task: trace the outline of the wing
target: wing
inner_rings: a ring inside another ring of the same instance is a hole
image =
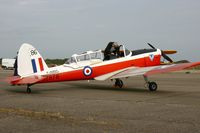
[[[200,62],[196,62],[194,63],[186,63],[178,64],[164,65],[148,67],[131,67],[121,70],[106,74],[95,78],[97,80],[99,80],[114,79],[119,78],[128,77],[140,75],[144,75],[147,76],[155,74],[164,73],[175,71],[179,71],[185,69],[193,67],[200,65]]]

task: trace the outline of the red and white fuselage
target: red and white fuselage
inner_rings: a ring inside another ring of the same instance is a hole
[[[160,65],[161,55],[161,50],[157,49],[152,52],[143,53],[136,55],[124,48],[124,45],[122,52],[124,52],[123,57],[116,58],[111,60],[103,60],[103,54],[101,50],[95,51],[89,51],[79,55],[75,54],[68,61],[68,62],[60,66],[49,68],[47,66],[43,59],[39,53],[34,47],[29,44],[23,44],[19,50],[18,61],[18,69],[21,79],[28,77],[36,77],[39,79],[37,83],[59,82],[63,81],[86,80],[96,79],[97,80],[104,80],[105,78],[100,77],[104,75],[109,77],[109,73],[115,72],[119,73],[119,72],[131,67],[133,68],[144,67],[156,66]],[[16,82],[19,80],[16,80],[11,83],[14,84],[25,84],[22,82]]]

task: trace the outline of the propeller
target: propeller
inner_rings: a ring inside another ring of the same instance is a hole
[[[165,59],[171,63],[173,63],[173,61],[170,57],[165,54],[165,51],[161,50],[161,54],[163,57]],[[147,43],[152,49],[156,49],[154,46],[149,43]]]
[[[149,43],[147,43],[152,49],[156,49],[154,46]]]

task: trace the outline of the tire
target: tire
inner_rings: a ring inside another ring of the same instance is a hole
[[[124,87],[123,86],[123,81],[122,80],[118,81],[120,82],[119,85],[120,88]]]
[[[119,86],[117,87],[122,88],[123,86],[123,81],[119,79],[116,79],[115,86]]]
[[[31,93],[31,89],[29,88],[27,88],[27,93],[30,94]]]
[[[157,89],[157,84],[154,82],[149,82],[148,85],[149,90],[152,91],[156,91]]]

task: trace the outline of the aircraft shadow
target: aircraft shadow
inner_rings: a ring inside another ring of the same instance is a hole
[[[8,89],[5,91],[12,93],[26,94],[27,94],[26,89],[24,88],[20,89]],[[41,90],[35,90],[33,88],[31,94],[41,94],[43,90],[39,91]]]
[[[41,94],[46,91],[57,91],[66,90],[66,91],[70,89],[79,89],[94,90],[111,91],[129,92],[140,93],[157,93],[155,94],[162,93],[170,93],[170,91],[160,90],[155,91],[157,92],[151,92],[147,89],[149,88],[132,88],[128,87],[118,88],[112,86],[99,84],[94,84],[78,83],[74,82],[72,83],[60,83],[62,86],[56,88],[57,87],[53,88],[51,87],[45,88],[42,85],[38,86],[36,85],[31,87],[32,91],[31,94]],[[27,94],[25,85],[20,87],[6,89],[6,91],[13,93],[16,93]],[[67,86],[64,86],[62,85],[66,85]]]
[[[117,91],[126,92],[130,92],[145,93],[150,93],[150,91],[146,88],[132,88],[128,87],[118,88],[112,86],[106,85],[97,84],[93,84],[77,83],[70,83],[68,84],[74,88],[72,89],[85,89],[89,90],[87,89],[95,90],[110,91]],[[157,90],[156,93],[170,93],[169,91],[159,90]],[[154,93],[156,92],[151,92]]]

